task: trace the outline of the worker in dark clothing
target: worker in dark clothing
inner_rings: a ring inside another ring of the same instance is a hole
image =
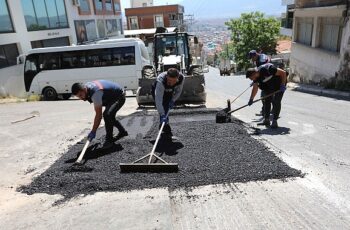
[[[161,73],[157,78],[152,87],[152,93],[155,103],[157,109],[160,116],[160,125],[165,122],[163,133],[167,138],[172,138],[172,133],[171,128],[169,124],[169,120],[167,115],[170,109],[174,107],[175,103],[181,95],[184,83],[184,77],[178,70],[174,68],[170,68],[167,72]]]
[[[257,52],[256,50],[251,50],[248,55],[251,60],[255,65],[256,67],[260,67],[260,66],[265,64],[270,63],[271,60],[269,56],[265,54]],[[265,111],[264,104],[264,100],[262,100],[262,108],[260,114],[257,114],[263,116],[264,114],[264,109]],[[260,96],[263,97],[267,94],[262,90]]]
[[[128,135],[127,131],[124,128],[120,122],[116,120],[116,114],[121,108],[125,102],[125,95],[123,89],[117,84],[113,82],[105,80],[95,80],[97,81],[88,82],[85,84],[79,83],[75,83],[72,87],[72,94],[76,96],[80,99],[94,104],[95,116],[93,126],[91,131],[87,137],[91,140],[96,137],[96,132],[98,128],[103,117],[105,123],[106,135],[105,144],[104,142],[103,148],[109,148],[113,146],[113,127],[116,127],[119,131],[118,138],[120,138]],[[105,109],[103,113],[102,112],[103,106]]]
[[[256,66],[256,67],[260,67],[262,65],[270,62],[271,60],[269,56],[265,54],[261,53],[259,53],[255,50],[251,50],[248,55],[251,60],[253,61]]]
[[[277,68],[271,63],[267,63],[257,68],[249,68],[245,76],[253,81],[253,87],[250,99],[247,105],[252,105],[259,88],[265,92],[267,96],[268,95],[277,91],[279,92],[268,98],[264,100],[264,119],[263,124],[270,127],[270,119],[271,103],[274,107],[273,114],[273,121],[270,128],[278,128],[277,120],[278,120],[281,109],[281,103],[283,95],[286,89],[287,76],[285,71],[281,69]]]

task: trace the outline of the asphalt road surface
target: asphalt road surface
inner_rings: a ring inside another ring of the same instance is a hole
[[[29,195],[15,191],[20,185],[30,185],[34,178],[43,174],[74,145],[86,135],[90,127],[93,116],[92,107],[86,103],[74,100],[54,102],[38,102],[0,105],[0,173],[0,229],[187,229],[316,229],[350,229],[350,188],[349,184],[350,172],[350,122],[350,102],[311,95],[287,90],[283,102],[280,123],[281,128],[273,131],[257,126],[260,118],[255,115],[260,109],[260,103],[232,114],[237,118],[245,122],[253,137],[262,142],[278,157],[292,168],[299,170],[306,176],[282,180],[278,179],[196,186],[190,189],[169,189],[165,187],[121,192],[99,192],[87,195],[79,195],[64,203],[55,205],[63,196],[59,194],[36,193]],[[236,96],[251,83],[242,76],[220,77],[216,69],[211,69],[207,76],[208,108],[224,107],[228,98]],[[128,98],[126,105],[119,114],[126,115],[134,113],[137,107],[134,98]],[[41,115],[27,121],[15,124],[10,122],[39,113]],[[238,107],[248,102],[249,94],[247,93],[233,105]]]

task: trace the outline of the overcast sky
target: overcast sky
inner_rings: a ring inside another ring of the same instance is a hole
[[[259,11],[263,12],[268,15],[274,15],[279,16],[281,13],[286,11],[286,7],[281,5],[282,0],[217,0],[213,1],[207,0],[155,0],[154,3],[156,5],[171,4],[181,4],[185,6],[185,14],[194,14],[196,18],[203,18],[234,17],[238,17],[241,13],[255,11]],[[121,0],[122,7],[125,8],[130,7],[130,0]]]

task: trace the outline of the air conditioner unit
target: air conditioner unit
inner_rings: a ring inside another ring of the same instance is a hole
[[[78,6],[79,8],[80,4],[80,0],[72,0],[74,6]]]

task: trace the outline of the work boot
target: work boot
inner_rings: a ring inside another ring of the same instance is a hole
[[[278,128],[278,125],[277,120],[273,120],[271,127],[273,129],[274,129]]]
[[[103,145],[102,148],[102,149],[106,150],[104,149],[109,149],[113,147],[113,142],[111,141],[106,140]]]
[[[119,137],[119,139],[123,137],[128,136],[128,132],[125,130],[121,131],[120,131],[117,136],[118,139]]]
[[[263,123],[261,124],[268,127],[270,126],[270,120],[268,119],[264,119]]]

